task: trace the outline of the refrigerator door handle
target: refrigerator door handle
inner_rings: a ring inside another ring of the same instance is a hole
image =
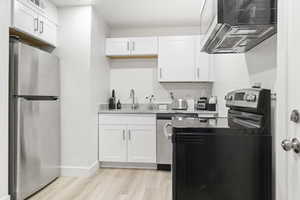
[[[59,99],[59,97],[53,96],[37,96],[23,95],[19,95],[15,97],[20,98],[22,98],[28,101],[58,101]]]

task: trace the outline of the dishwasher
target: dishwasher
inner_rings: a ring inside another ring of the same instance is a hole
[[[157,169],[160,170],[164,170],[169,171],[171,170],[172,160],[172,140],[171,142],[172,134],[172,119],[197,118],[198,116],[197,114],[193,114],[189,113],[188,114],[178,113],[160,113],[158,114],[157,115]]]

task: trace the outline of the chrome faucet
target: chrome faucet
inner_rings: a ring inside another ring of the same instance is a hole
[[[130,98],[132,98],[132,106],[131,104],[132,109],[136,109],[135,95],[135,91],[136,90],[132,89],[130,91]]]

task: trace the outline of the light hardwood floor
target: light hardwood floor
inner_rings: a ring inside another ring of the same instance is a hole
[[[29,199],[30,200],[171,200],[171,173],[167,172],[152,170],[117,169],[100,169],[95,176],[88,178],[61,177],[44,189]]]

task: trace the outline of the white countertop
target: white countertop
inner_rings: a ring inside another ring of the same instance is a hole
[[[181,113],[186,114],[193,113],[203,115],[218,115],[218,112],[216,111],[208,111],[196,110],[192,111],[186,110],[156,110],[138,109],[132,109],[124,108],[126,109],[122,109],[116,110],[118,109],[113,110],[105,109],[101,109],[97,112],[100,114],[151,114],[168,113]]]

